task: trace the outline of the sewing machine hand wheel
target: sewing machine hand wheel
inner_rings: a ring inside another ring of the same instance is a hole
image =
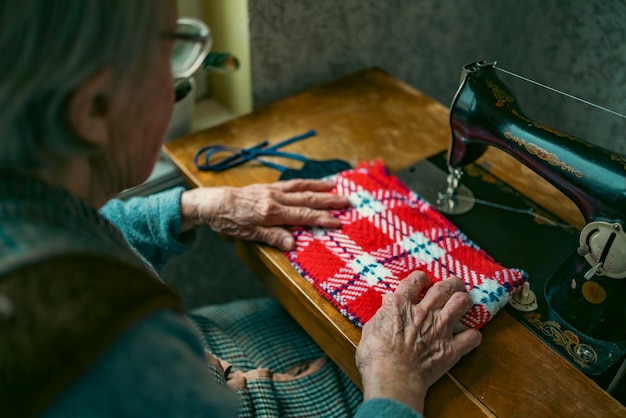
[[[626,234],[623,227],[618,223],[613,223],[597,221],[587,224],[580,234],[580,246],[577,252],[579,255],[583,256],[592,267],[588,270],[584,277],[588,280],[595,275],[604,275],[611,278],[620,279],[626,278]]]

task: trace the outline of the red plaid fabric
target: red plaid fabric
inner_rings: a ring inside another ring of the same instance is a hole
[[[381,161],[369,164],[363,163],[354,169],[344,171],[333,177],[336,184],[335,193],[349,197],[353,207],[335,214],[342,222],[342,228],[334,230],[315,228],[296,228],[296,249],[286,253],[292,264],[313,286],[355,324],[362,326],[372,317],[382,303],[382,294],[393,292],[401,280],[414,270],[423,270],[434,283],[455,274],[465,280],[466,288],[474,302],[474,306],[460,321],[463,327],[480,328],[509,301],[510,297],[526,281],[526,273],[518,269],[504,268],[471,241],[431,205],[406,187],[395,177],[389,174]]]

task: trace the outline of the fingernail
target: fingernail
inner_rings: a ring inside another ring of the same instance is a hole
[[[292,237],[287,237],[282,240],[282,244],[281,246],[283,250],[289,250],[293,249],[294,243],[294,241]]]

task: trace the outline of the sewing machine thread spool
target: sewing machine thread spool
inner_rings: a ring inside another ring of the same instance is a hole
[[[526,282],[519,291],[514,294],[510,302],[513,307],[518,310],[526,312],[530,312],[536,310],[538,306],[536,296],[530,288],[530,283]]]

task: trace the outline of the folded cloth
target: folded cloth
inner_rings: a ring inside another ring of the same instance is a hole
[[[334,193],[349,197],[353,207],[334,213],[343,223],[340,229],[300,228],[295,229],[296,249],[285,253],[293,265],[318,291],[356,325],[363,326],[375,313],[382,303],[382,295],[394,291],[400,281],[413,271],[422,269],[434,283],[456,274],[464,280],[467,291],[473,299],[474,306],[460,321],[461,327],[481,328],[509,301],[512,294],[522,286],[527,277],[526,273],[519,269],[503,267],[476,245],[431,205],[404,185],[386,170],[382,161],[370,163],[362,163],[353,169],[345,170],[329,178],[336,183]]]

